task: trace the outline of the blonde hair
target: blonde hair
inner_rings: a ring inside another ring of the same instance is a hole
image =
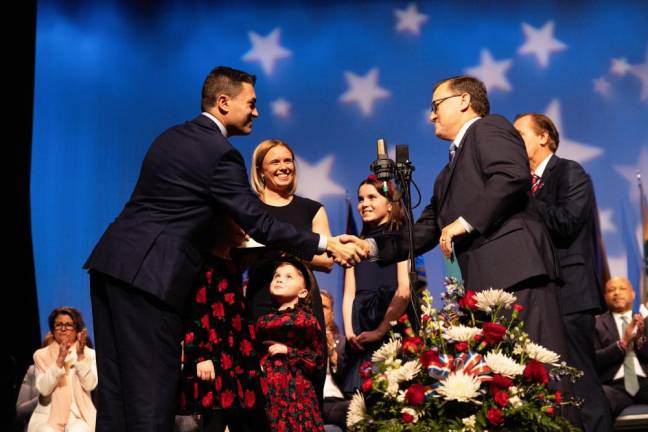
[[[260,196],[265,188],[265,182],[262,175],[264,158],[271,149],[280,146],[282,146],[290,152],[293,159],[293,179],[289,187],[289,194],[294,194],[297,188],[296,178],[297,172],[294,152],[288,144],[278,139],[271,139],[262,141],[258,144],[253,153],[250,171],[251,183],[252,189]]]

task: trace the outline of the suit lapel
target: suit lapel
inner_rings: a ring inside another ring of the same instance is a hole
[[[464,152],[466,145],[467,139],[474,124],[474,122],[467,130],[458,147],[454,156],[453,160],[448,164],[447,169],[447,173],[443,183],[441,199],[439,206],[441,208],[447,196],[449,187],[450,187],[452,177],[461,157]]]
[[[553,181],[555,181],[556,176],[551,173],[557,165],[559,158],[554,154],[550,159],[545,169],[541,178],[541,186],[535,194],[535,198],[540,198],[544,195],[546,190],[552,190]]]
[[[604,318],[603,323],[613,340],[618,340],[620,337],[616,323],[613,316],[611,312],[610,313],[609,311],[604,314]]]

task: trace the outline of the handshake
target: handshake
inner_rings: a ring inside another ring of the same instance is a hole
[[[368,241],[352,235],[339,235],[341,236],[331,237],[328,238],[326,251],[328,256],[333,257],[334,261],[342,267],[349,268],[354,266],[363,260],[369,258],[371,249]]]

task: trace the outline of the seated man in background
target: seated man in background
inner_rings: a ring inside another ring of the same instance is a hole
[[[646,323],[646,318],[639,314],[632,314],[632,308],[635,296],[632,285],[629,280],[623,277],[613,277],[607,283],[605,289],[605,298],[609,311],[596,317],[596,366],[606,395],[610,403],[614,418],[629,405],[640,403],[648,403],[648,349]]]
[[[334,301],[332,295],[323,289],[320,293],[325,320],[328,355],[327,360],[326,378],[324,386],[324,396],[322,409],[322,413],[326,431],[335,432],[346,429],[346,417],[348,408],[350,401],[345,398],[337,383],[341,378],[344,367],[344,352],[345,338],[339,334],[339,329],[334,318]]]

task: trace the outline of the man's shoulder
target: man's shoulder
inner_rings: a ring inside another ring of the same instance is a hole
[[[478,121],[476,123],[479,127],[488,126],[506,127],[509,128],[513,127],[510,121],[503,116],[498,114],[489,114],[484,116]]]

